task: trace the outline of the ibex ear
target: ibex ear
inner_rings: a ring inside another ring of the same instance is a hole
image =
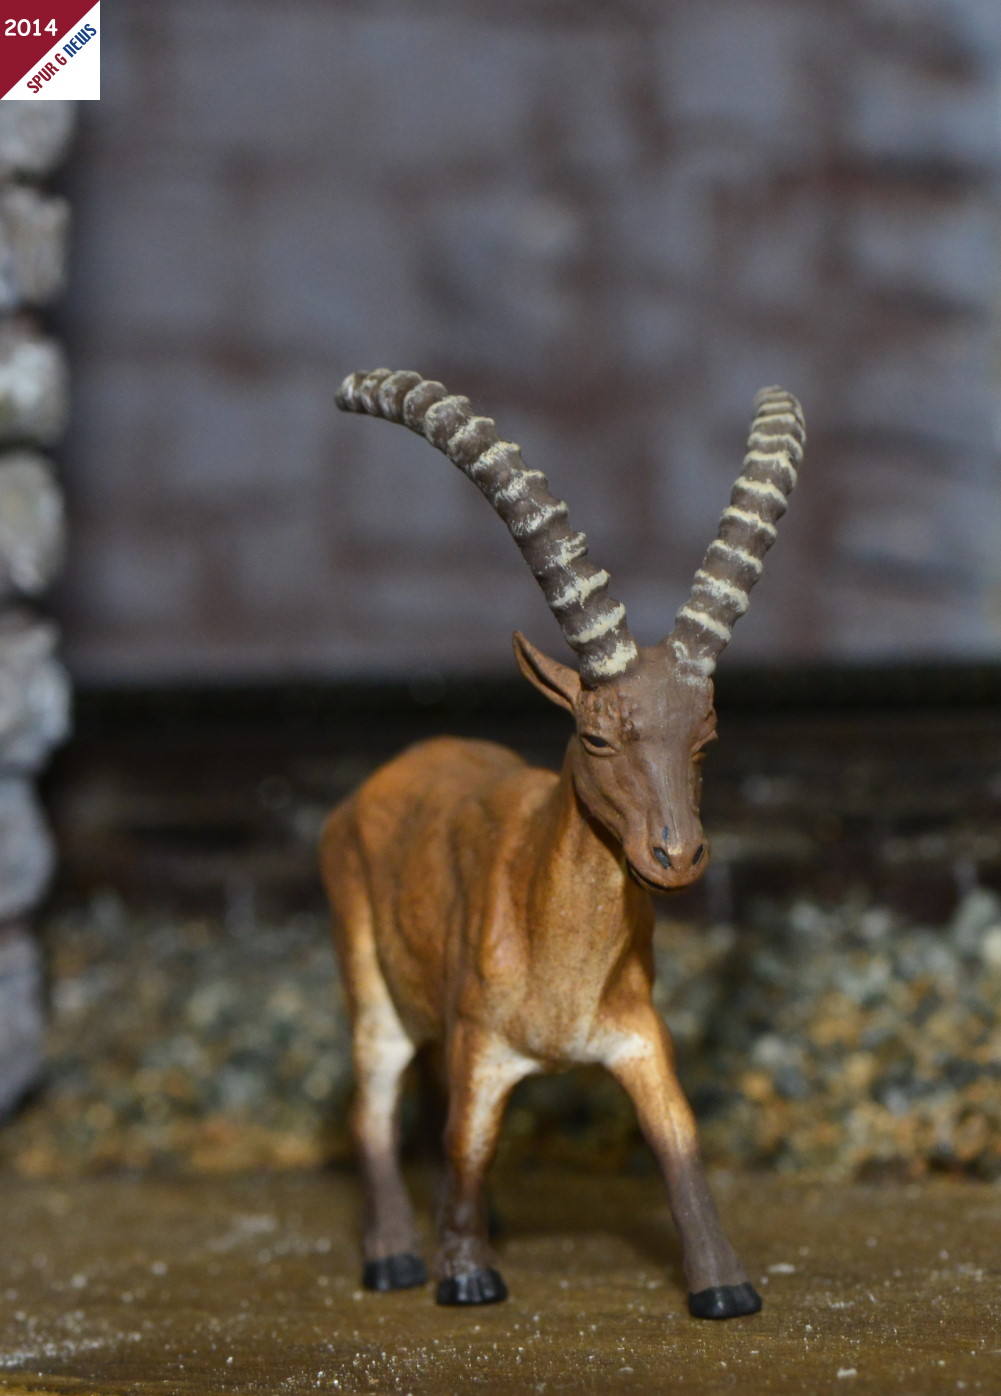
[[[575,702],[581,690],[581,681],[576,670],[545,655],[535,647],[519,632],[515,632],[513,638],[515,656],[522,674],[549,700],[571,712],[575,711]]]

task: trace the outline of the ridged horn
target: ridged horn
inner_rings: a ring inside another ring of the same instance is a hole
[[[682,661],[707,675],[713,672],[718,656],[730,640],[733,626],[749,605],[749,593],[762,572],[764,556],[776,538],[776,523],[786,511],[788,497],[795,485],[805,442],[805,426],[801,408],[796,398],[778,386],[762,389],[754,399],[755,412],[742,472],[732,490],[730,503],[722,515],[718,533],[695,576],[690,596],[677,615],[675,627],[666,641]]]
[[[483,492],[508,528],[537,581],[567,641],[578,657],[581,680],[588,688],[620,676],[638,660],[638,650],[628,630],[624,607],[608,595],[608,574],[587,560],[587,539],[568,525],[566,504],[552,496],[544,473],[525,466],[518,446],[499,439],[493,419],[474,414],[468,398],[451,395],[441,383],[412,372],[379,369],[367,374],[355,373],[345,379],[335,398],[342,410],[364,413],[406,425],[440,450]]]

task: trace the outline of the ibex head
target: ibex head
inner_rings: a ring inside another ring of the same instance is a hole
[[[585,537],[568,526],[566,505],[551,495],[545,475],[524,465],[518,446],[499,440],[493,420],[473,414],[468,398],[449,395],[443,385],[412,373],[381,370],[347,377],[336,398],[342,408],[402,422],[439,448],[479,487],[508,526],[579,662],[579,671],[548,657],[516,633],[515,652],[521,671],[547,698],[573,713],[577,727],[570,754],[575,789],[584,809],[618,841],[634,877],[653,891],[680,888],[698,879],[708,863],[708,850],[699,815],[701,755],[715,735],[712,674],[737,618],[743,613],[795,481],[805,436],[801,410],[793,396],[776,387],[759,393],[743,470],[672,633],[654,647],[638,647],[628,629],[624,607],[608,594],[609,575],[589,562]]]

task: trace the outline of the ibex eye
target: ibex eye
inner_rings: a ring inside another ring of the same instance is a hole
[[[596,748],[605,749],[610,747],[610,743],[604,739],[595,735],[585,733],[581,736],[586,743]]]

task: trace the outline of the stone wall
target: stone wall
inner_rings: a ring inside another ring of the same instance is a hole
[[[75,124],[72,103],[0,103],[0,1116],[8,1110],[37,1078],[42,1048],[41,963],[28,921],[44,894],[54,864],[52,842],[34,790],[34,778],[67,729],[69,704],[66,674],[55,656],[56,627],[35,608],[62,563],[64,504],[46,451],[62,434],[67,404],[66,370],[61,346],[41,328],[39,312],[63,290],[68,214],[66,199],[46,191],[41,184],[62,158]]]
[[[736,475],[753,390],[778,379],[802,396],[810,428],[809,466],[751,612],[738,631],[734,660],[997,654],[1001,645],[1001,482],[996,445],[997,177],[1001,163],[1001,9],[994,0],[637,0],[618,5],[430,0],[177,2],[160,8],[125,0],[107,14],[104,99],[90,106],[75,176],[80,222],[70,328],[78,359],[78,410],[68,461],[77,540],[61,605],[72,663],[83,676],[118,680],[505,668],[515,625],[559,651],[558,633],[502,528],[469,484],[407,433],[337,415],[332,389],[346,370],[414,366],[473,396],[551,477],[647,640],[667,630]]]

